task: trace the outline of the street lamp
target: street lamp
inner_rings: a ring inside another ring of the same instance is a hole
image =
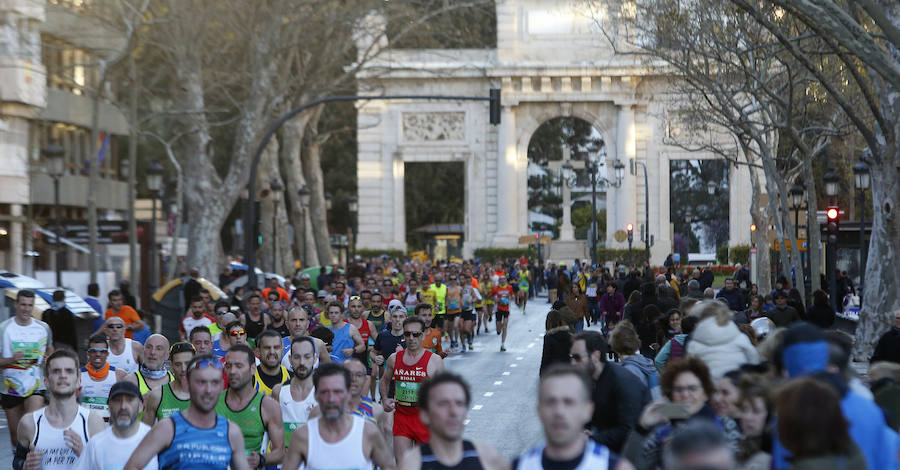
[[[635,174],[635,165],[639,165],[643,168],[645,203],[645,223],[646,229],[642,229],[642,235],[645,246],[645,259],[648,265],[650,261],[650,251],[651,241],[649,219],[649,189],[646,163],[631,158],[630,161],[630,166],[631,174]],[[713,184],[713,192],[714,190],[714,182]]]
[[[353,249],[351,254],[348,257],[347,262],[349,266],[351,256],[355,255],[355,250],[358,219],[358,199],[355,195],[348,198],[348,209],[352,216],[353,217],[352,228],[353,241],[352,246]]]
[[[836,249],[838,230],[837,225],[831,223],[832,215],[832,210],[834,214],[833,218],[836,222],[839,218],[839,210],[834,204],[839,188],[840,178],[830,167],[823,176],[823,180],[825,184],[826,194],[829,198],[828,215],[829,240],[826,246],[826,262],[827,276],[829,287],[830,300],[833,308],[837,307],[841,299],[837,299],[837,289],[835,272],[836,268]]]
[[[826,195],[830,198],[837,196],[839,189],[840,178],[832,169],[828,169],[826,173],[823,176],[823,180],[825,183]]]
[[[862,292],[865,276],[865,266],[867,246],[865,242],[865,227],[864,220],[865,198],[865,190],[869,188],[870,182],[870,171],[869,167],[864,161],[860,160],[852,168],[855,186],[858,192],[859,201],[857,208],[859,216],[859,286],[858,293],[861,304],[862,298]]]
[[[271,268],[273,273],[277,273],[276,267],[277,257],[277,252],[276,225],[278,207],[280,194],[284,187],[278,179],[273,179],[270,184],[270,190],[272,195],[273,201],[272,228],[272,237],[271,241],[272,245],[272,263]]]
[[[306,226],[305,222],[306,216],[306,209],[308,206],[311,194],[310,190],[305,185],[298,190],[298,194],[301,210],[301,261],[305,266],[306,256]]]
[[[57,142],[51,141],[43,151],[44,156],[46,163],[46,168],[49,175],[53,180],[54,188],[54,203],[55,225],[54,229],[55,239],[55,252],[56,281],[57,287],[62,287],[62,282],[61,273],[62,263],[61,234],[62,230],[60,209],[59,190],[59,182],[65,171],[64,159],[65,151]]]
[[[712,181],[708,181],[710,182],[707,182],[707,191],[710,196],[714,195],[717,187],[716,183]]]
[[[146,169],[147,180],[146,181],[147,187],[150,192],[152,202],[151,223],[151,228],[150,232],[151,240],[150,286],[151,294],[156,290],[158,278],[157,271],[157,258],[156,233],[156,202],[159,197],[162,186],[162,180],[164,169],[158,162],[152,162]]]
[[[599,152],[590,154],[587,166],[591,176],[591,207],[592,211],[591,218],[591,263],[593,267],[597,264],[596,255],[597,251],[598,229],[596,217],[597,212],[596,195],[597,191],[596,189],[598,181],[608,186],[617,188],[621,186],[624,176],[624,165],[618,157],[614,162],[613,166],[614,172],[614,181],[610,181],[608,178],[598,175],[600,165],[602,160],[605,160],[606,154],[606,150],[603,146]],[[571,171],[572,168],[568,161],[563,165],[564,171]]]
[[[798,182],[789,189],[791,205],[795,213],[795,238],[799,238],[799,211],[806,197],[806,190],[802,182]]]

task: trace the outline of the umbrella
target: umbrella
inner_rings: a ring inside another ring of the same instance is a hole
[[[28,289],[38,289],[47,287],[45,284],[33,278],[17,274],[7,271],[0,271],[0,288],[4,288],[8,287]]]
[[[310,276],[310,287],[315,290],[320,289],[317,282],[317,278],[320,272],[321,266],[314,266],[303,269],[300,274],[306,274]],[[326,266],[326,273],[330,273],[332,270],[332,266]]]
[[[259,288],[265,287],[263,282],[273,278],[277,279],[281,286],[286,286],[286,280],[283,276],[273,273],[264,273],[257,268],[257,283]],[[237,278],[227,285],[226,288],[233,293],[238,287],[245,286],[248,282],[248,275],[244,275]]]
[[[73,292],[62,288],[65,294],[65,305],[76,317],[84,319],[96,319],[99,315],[86,301]],[[35,289],[36,297],[39,296],[46,302],[51,305],[53,301],[53,292],[60,289],[52,288]]]

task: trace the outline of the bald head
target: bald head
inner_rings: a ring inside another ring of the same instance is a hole
[[[146,340],[144,347],[144,365],[149,369],[154,370],[158,370],[162,368],[168,356],[168,351],[170,344],[168,340],[165,336],[158,334],[153,334]]]

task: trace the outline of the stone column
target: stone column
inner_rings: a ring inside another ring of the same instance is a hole
[[[625,174],[621,187],[616,190],[616,225],[614,230],[624,229],[627,223],[632,223],[634,227],[634,248],[640,248],[640,227],[644,220],[637,220],[638,216],[636,208],[636,197],[638,190],[637,181],[643,181],[642,169],[635,164],[632,171],[630,160],[635,158],[635,126],[633,105],[627,104],[618,106],[618,114],[616,134],[616,155],[625,166]],[[627,248],[627,242],[617,243],[616,247]]]
[[[571,189],[567,180],[565,180],[565,173],[561,171],[564,180],[561,183],[563,212],[559,240],[562,241],[574,241],[574,230],[571,221]],[[563,145],[563,163],[567,162],[571,160],[571,150],[568,145]]]
[[[728,168],[729,190],[729,246],[750,245],[750,226],[753,220],[750,211],[752,199],[749,168],[745,165],[733,165],[729,163]]]
[[[517,160],[515,111],[509,106],[503,106],[501,114],[501,123],[499,128],[497,178],[497,201],[498,205],[497,214],[497,230],[492,245],[509,247],[518,245],[518,237],[516,231],[518,202],[516,198],[518,193],[517,180]]]
[[[9,270],[16,273],[23,273],[24,244],[23,232],[23,223],[19,220],[14,219],[23,216],[22,204],[11,204],[10,209],[10,215],[14,218],[10,225],[9,235],[10,247]]]

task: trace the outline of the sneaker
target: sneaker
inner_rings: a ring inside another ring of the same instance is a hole
[[[497,336],[498,335],[502,334],[501,333],[501,332],[498,328],[496,331]]]
[[[469,349],[472,350],[473,348],[473,342],[471,341],[469,341],[468,344]]]
[[[506,350],[505,345],[503,344],[501,344],[500,349],[501,352],[505,352]]]
[[[465,342],[464,344],[463,342],[460,353],[465,353],[467,350]]]

